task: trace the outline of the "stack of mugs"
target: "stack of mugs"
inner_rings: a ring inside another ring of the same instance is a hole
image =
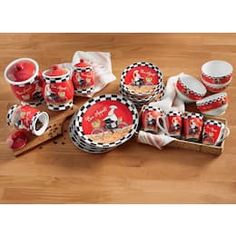
[[[91,99],[84,104],[79,110],[72,118],[69,127],[69,133],[72,143],[78,148],[84,151],[91,153],[102,153],[107,152],[113,149],[127,141],[134,135],[138,127],[138,112],[135,106],[127,99],[122,96],[113,94],[106,94]]]
[[[121,94],[126,97],[130,100],[139,108],[153,100],[158,98],[161,99],[164,94],[164,88],[163,77],[161,72],[158,67],[148,62],[137,62],[128,66],[123,72],[121,76],[120,91]]]

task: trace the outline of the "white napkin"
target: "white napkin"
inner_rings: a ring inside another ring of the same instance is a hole
[[[164,146],[168,144],[174,140],[175,140],[175,138],[162,134],[154,134],[143,131],[139,131],[137,141],[141,143],[147,144],[155,147],[161,150],[163,146]]]
[[[108,52],[92,52],[77,51],[74,55],[72,61],[72,66],[80,61],[80,59],[83,59],[91,65],[95,73],[95,87],[94,92],[87,96],[91,97],[97,92],[102,90],[108,83],[110,83],[116,79],[116,78],[112,72],[111,54]]]

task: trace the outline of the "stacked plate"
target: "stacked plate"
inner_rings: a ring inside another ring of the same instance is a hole
[[[105,94],[91,99],[84,104],[79,110],[79,111],[75,113],[70,122],[69,129],[69,134],[72,142],[75,146],[84,151],[91,153],[102,153],[107,152],[113,149],[127,141],[134,135],[138,127],[139,118],[137,110],[133,103],[126,98],[120,95],[109,94]]]
[[[208,91],[215,93],[221,92],[222,91],[228,87],[232,80],[232,77],[233,69],[232,65],[225,61],[218,60],[214,60],[206,63],[202,66],[201,70],[202,74],[201,78]]]
[[[158,67],[148,62],[137,62],[128,66],[123,72],[121,76],[120,93],[125,97],[132,101],[137,107],[141,107],[146,104],[153,100],[158,98],[161,99],[164,94],[164,88],[163,77],[161,72]]]

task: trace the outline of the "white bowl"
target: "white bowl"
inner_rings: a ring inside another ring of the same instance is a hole
[[[196,104],[197,107],[201,113],[208,115],[217,116],[223,114],[226,110],[228,106],[228,102],[227,93],[223,92],[215,94],[206,97],[201,100],[197,101]],[[202,106],[205,106],[203,109]]]

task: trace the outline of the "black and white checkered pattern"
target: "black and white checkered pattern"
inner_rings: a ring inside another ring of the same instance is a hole
[[[34,129],[34,125],[33,125],[36,121],[41,113],[42,112],[36,112],[32,118],[31,121],[30,125],[29,130],[33,131]]]
[[[22,100],[21,104],[24,105],[29,105],[35,107],[43,104],[44,102],[44,98],[41,98],[36,101],[24,102]]]
[[[72,107],[73,106],[73,102],[72,101],[65,104],[57,104],[59,105],[52,104],[48,104],[47,102],[47,107],[49,110],[56,111],[63,111],[68,109]]]
[[[52,76],[46,76],[44,73],[44,77],[43,75],[45,81],[47,82],[45,83],[60,83],[68,81],[70,78],[70,73],[68,73],[66,74],[58,77]]]
[[[189,87],[185,85],[184,80],[180,77],[179,76],[178,81],[181,85],[183,88],[184,86],[184,89],[188,91],[188,92],[197,96],[203,97],[205,94],[206,93],[199,93],[195,91],[190,89]],[[183,95],[188,96],[186,94]]]
[[[74,92],[77,96],[80,96],[83,95],[81,96],[90,94],[93,92],[94,92],[94,87],[91,87],[87,89],[75,89]]]
[[[139,119],[138,118],[138,112],[133,103],[124,97],[119,95],[111,94],[106,94],[91,99],[83,105],[72,119],[71,124],[72,124],[71,131],[73,133],[73,137],[77,137],[90,147],[93,147],[99,150],[110,150],[122,144],[130,139],[134,134],[138,126]],[[98,143],[92,140],[85,135],[83,131],[82,125],[83,117],[86,111],[92,106],[101,101],[108,101],[106,100],[116,101],[120,102],[128,107],[132,114],[133,122],[133,124],[129,132],[126,136],[115,142],[109,143]]]
[[[227,93],[223,92],[222,93],[218,93],[218,94],[211,95],[202,99],[202,100],[197,101],[197,106],[207,105],[211,104],[215,102],[221,101],[223,99],[227,98]],[[212,97],[216,97],[214,96],[218,95],[218,97],[214,98]]]
[[[8,126],[11,126],[12,122],[12,118],[14,114],[14,113],[19,106],[20,105],[14,104],[16,105],[11,106],[9,110],[8,111],[6,119]]]
[[[142,107],[142,112],[149,111],[157,111],[163,113],[165,112],[161,109],[162,108],[152,106],[150,105],[146,105]]]
[[[83,68],[79,67],[74,67],[74,69],[73,67],[74,71],[79,72],[89,72],[93,70],[91,67],[87,67]]]
[[[134,68],[141,66],[146,66],[154,70],[157,74],[159,79],[159,83],[162,83],[163,81],[163,77],[162,73],[159,68],[151,63],[147,62],[138,62],[134,63],[130,65],[122,72],[121,79],[121,85],[122,89],[129,93],[136,95],[134,94],[136,93],[134,93],[127,88],[125,84],[125,79],[128,72]],[[157,84],[156,86],[158,86]]]
[[[176,111],[170,111],[165,115],[170,116],[182,116],[182,112]]]
[[[216,120],[206,120],[204,124],[207,125],[207,124],[211,125],[215,125],[219,127],[221,127],[225,125],[221,122]]]
[[[183,118],[185,119],[192,118],[198,118],[203,119],[203,115],[199,113],[191,112],[187,112],[183,114]]]

